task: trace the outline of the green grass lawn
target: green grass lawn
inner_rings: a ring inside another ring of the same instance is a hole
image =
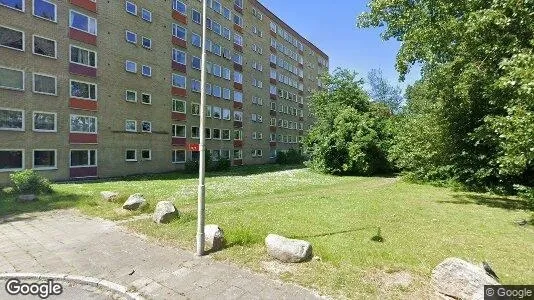
[[[353,298],[381,297],[404,298],[427,298],[431,293],[428,283],[432,269],[445,258],[453,256],[476,262],[488,260],[505,284],[526,284],[534,282],[534,225],[520,227],[513,222],[518,219],[530,219],[532,212],[525,210],[525,203],[518,199],[457,192],[444,188],[411,184],[392,178],[337,177],[312,173],[305,169],[282,169],[276,166],[237,168],[226,174],[213,174],[207,178],[207,223],[219,224],[226,233],[227,247],[222,251],[212,255],[217,259],[226,260],[316,289],[324,294]],[[151,211],[159,200],[172,200],[182,213],[181,218],[166,225],[154,225],[149,218],[125,223],[132,229],[188,249],[194,249],[196,222],[196,200],[197,180],[193,176],[170,174],[129,178],[118,181],[59,184],[52,186],[57,193],[42,198],[36,204],[17,204],[10,193],[1,194],[0,214],[13,214],[28,211],[75,207],[88,214],[115,220],[125,219]],[[263,241],[268,232],[311,241],[317,259],[303,264],[282,265],[271,261],[266,253]],[[127,196],[136,192],[144,194],[150,206],[142,212],[124,212],[120,207]],[[120,192],[123,198],[113,204],[101,201],[99,193],[105,190]],[[371,240],[379,227],[385,242],[379,243]],[[410,285],[399,285],[400,280],[412,278]]]

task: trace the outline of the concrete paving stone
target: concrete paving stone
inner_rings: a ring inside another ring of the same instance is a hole
[[[227,289],[223,290],[219,297],[221,297],[225,299],[236,299],[246,294],[246,293],[242,288],[234,286],[229,286]]]

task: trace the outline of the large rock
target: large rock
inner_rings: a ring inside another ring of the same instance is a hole
[[[130,196],[123,205],[123,208],[129,210],[136,210],[140,207],[143,206],[146,202],[142,194],[137,193]]]
[[[18,198],[20,202],[31,202],[36,200],[37,198],[35,194],[21,194],[23,195],[19,195]]]
[[[447,258],[433,270],[431,280],[432,285],[438,294],[451,298],[458,299],[484,299],[484,285],[500,285],[497,281],[487,274],[484,269],[480,267],[465,261],[458,258]]]
[[[204,230],[205,232],[205,243],[208,248],[212,251],[216,251],[221,250],[224,246],[224,234],[223,230],[217,225],[211,224],[210,225],[206,225]]]
[[[110,202],[117,200],[119,196],[119,193],[117,192],[107,191],[103,191],[99,194],[101,194],[102,199],[107,201]]]
[[[157,223],[166,223],[170,221],[176,215],[178,215],[178,211],[174,205],[171,201],[161,201],[157,203],[153,216],[153,221]]]
[[[304,261],[309,260],[312,256],[312,247],[310,243],[302,240],[289,239],[278,235],[270,234],[265,239],[266,248],[270,256],[283,262],[288,262],[295,263]]]

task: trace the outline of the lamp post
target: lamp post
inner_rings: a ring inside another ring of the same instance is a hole
[[[205,108],[206,96],[205,92],[206,80],[206,70],[205,66],[206,62],[206,38],[207,2],[206,0],[202,0],[202,4],[203,8],[202,13],[202,38],[201,53],[202,51],[201,60],[201,86],[200,90],[201,94],[200,107],[200,123],[199,166],[198,204],[197,231],[197,247],[196,252],[197,256],[202,256],[204,252],[205,235],[204,231],[205,221],[205,168],[206,164],[205,157]]]

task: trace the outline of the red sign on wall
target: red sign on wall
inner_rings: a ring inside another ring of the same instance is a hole
[[[200,147],[199,144],[188,144],[187,147],[188,150],[193,151],[200,151]]]

